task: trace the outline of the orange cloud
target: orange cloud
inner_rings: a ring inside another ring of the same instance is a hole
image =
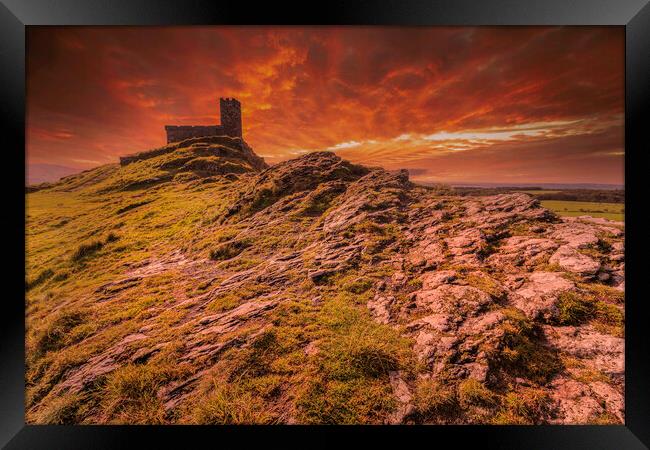
[[[314,150],[331,150],[354,161],[393,168],[410,167],[414,178],[433,181],[584,182],[621,183],[623,179],[624,35],[621,27],[449,27],[445,28],[353,27],[32,27],[28,28],[28,89],[27,144],[28,160],[87,168],[95,162],[115,162],[120,155],[165,144],[164,124],[206,124],[218,122],[218,97],[238,97],[242,102],[245,139],[272,163]]]

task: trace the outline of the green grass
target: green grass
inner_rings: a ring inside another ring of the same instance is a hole
[[[498,398],[495,394],[485,387],[482,383],[475,379],[470,378],[460,383],[458,390],[458,394],[461,405],[468,406],[491,407],[497,403]]]
[[[116,370],[109,376],[104,389],[104,407],[113,417],[113,422],[127,424],[160,424],[164,422],[164,412],[161,401],[157,396],[158,389],[169,379],[169,374],[156,367],[148,365],[125,365]]]
[[[596,308],[595,303],[590,299],[583,296],[575,292],[564,292],[559,294],[558,298],[555,304],[558,311],[556,320],[558,324],[565,325],[579,325],[585,322],[593,316]]]
[[[542,200],[541,205],[562,216],[568,216],[572,217],[586,215],[617,221],[624,221],[624,205],[617,203],[578,202],[574,201],[548,200]]]
[[[46,423],[56,425],[75,425],[78,421],[79,410],[82,405],[81,400],[81,396],[77,394],[71,394],[56,398],[45,408],[37,413],[37,421],[41,423]]]
[[[26,289],[28,290],[33,288],[43,283],[54,276],[54,272],[50,269],[45,269],[40,272],[38,276],[34,279],[26,282]]]
[[[80,261],[85,258],[89,257],[96,253],[104,247],[104,243],[99,241],[94,241],[87,244],[80,245],[72,256],[72,261]]]
[[[265,408],[264,402],[253,392],[243,389],[237,385],[222,385],[215,382],[213,391],[204,399],[199,402],[192,412],[190,423],[206,425],[220,425],[263,424],[273,423],[273,416]]]
[[[393,370],[411,371],[413,363],[409,342],[393,329],[372,320],[367,311],[356,305],[352,294],[342,294],[326,301],[317,319],[324,326],[318,352],[314,357],[310,366],[308,381],[300,391],[297,402],[302,423],[339,424],[379,423],[396,407],[389,380],[388,373]]]
[[[414,404],[418,415],[421,421],[430,421],[443,422],[447,419],[452,419],[461,413],[456,391],[453,386],[447,386],[441,384],[435,380],[429,379],[421,379],[417,382],[414,394]]]
[[[528,388],[519,388],[517,391],[509,392],[504,396],[501,402],[501,406],[495,415],[491,419],[491,423],[498,425],[519,425],[544,423],[544,421],[551,417],[553,412],[553,402],[548,393],[543,390],[534,388],[526,387]]]
[[[210,259],[215,260],[227,260],[233,258],[243,252],[247,248],[252,244],[247,241],[232,241],[230,242],[226,242],[221,244],[214,249],[210,251]]]
[[[538,326],[519,311],[514,309],[502,309],[507,318],[500,326],[503,333],[502,341],[499,349],[487,349],[491,356],[493,367],[499,369],[510,376],[526,378],[538,384],[546,384],[563,368],[562,363],[556,351],[540,342]]]
[[[442,384],[439,380],[433,379],[418,380],[414,397],[416,412],[414,418],[417,423],[451,424],[464,423],[475,423],[505,425],[519,424],[524,425],[547,423],[553,414],[554,403],[547,392],[543,389],[532,387],[524,387],[520,386],[507,392],[500,390],[492,390],[476,379],[468,378],[456,384]]]
[[[624,330],[625,318],[623,309],[618,304],[622,303],[621,293],[610,288],[602,287],[595,289],[588,285],[584,285],[583,290],[576,292],[565,292],[560,294],[555,304],[557,310],[556,323],[562,325],[579,325],[589,322],[597,329],[604,333],[620,337],[624,337]]]
[[[150,334],[155,342],[171,341],[180,331],[165,325],[180,322],[188,311],[181,309],[170,310],[169,306],[183,297],[182,293],[198,285],[195,278],[185,276],[174,266],[160,268],[161,273],[133,283],[123,290],[107,294],[99,288],[103,285],[123,279],[135,268],[150,261],[155,263],[175,251],[185,250],[191,258],[206,259],[210,249],[218,247],[217,238],[233,231],[216,223],[204,224],[204,219],[215,215],[231,202],[235,193],[224,184],[214,183],[205,188],[169,183],[145,190],[121,190],[119,186],[148,176],[153,167],[134,164],[120,170],[114,165],[94,169],[54,187],[27,194],[26,265],[27,292],[26,296],[27,358],[26,364],[27,416],[31,423],[64,423],[97,418],[98,409],[76,408],[72,398],[48,396],[50,390],[72,370],[105,351],[129,334],[136,332],[147,319],[163,326]],[[147,404],[141,417],[127,405],[118,405],[117,396],[113,395],[115,415],[109,420],[128,421],[133,414],[135,422],[160,422],[162,417]],[[90,405],[104,399],[105,393],[89,393]],[[112,301],[101,300],[103,295],[112,295]],[[218,269],[228,274],[228,269]]]
[[[39,356],[44,355],[48,352],[57,350],[68,344],[73,336],[72,330],[83,323],[87,316],[86,312],[78,310],[66,310],[53,314],[48,322],[46,322],[45,327],[38,331],[32,341],[33,343],[31,347],[35,350],[35,355]]]

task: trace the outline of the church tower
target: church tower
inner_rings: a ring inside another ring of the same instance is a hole
[[[242,130],[241,107],[240,102],[234,98],[220,98],[220,108],[221,124],[225,134],[229,136],[242,138]]]

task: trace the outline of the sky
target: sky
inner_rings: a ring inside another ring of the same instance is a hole
[[[271,165],[313,151],[330,150],[351,161],[391,169],[406,168],[415,181],[450,183],[473,182],[510,183],[624,183],[624,29],[620,27],[207,27],[27,27],[27,162],[84,169],[118,161],[119,156],[165,145],[164,125],[218,124],[219,120],[219,97],[236,97],[242,102],[244,140]]]

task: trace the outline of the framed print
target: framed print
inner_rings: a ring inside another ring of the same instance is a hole
[[[171,447],[202,441],[249,445],[254,440],[332,444],[352,434],[398,444],[422,438],[490,448],[648,448],[648,342],[643,285],[642,157],[646,146],[649,8],[645,2],[421,2],[327,3],[310,12],[287,14],[272,4],[255,9],[236,3],[134,1],[127,4],[65,1],[2,2],[2,76],[5,164],[6,285],[14,288],[6,295],[2,345],[2,444],[9,448],[115,448],[160,445]]]

